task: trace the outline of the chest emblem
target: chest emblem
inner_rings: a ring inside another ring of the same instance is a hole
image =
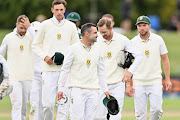
[[[107,58],[110,59],[111,59],[112,55],[111,52],[107,52]]]
[[[61,34],[57,34],[57,39],[60,40],[61,38]]]
[[[86,63],[87,67],[89,68],[91,64],[91,60],[88,59]]]
[[[149,50],[145,50],[145,56],[148,57],[149,57],[150,53],[149,55]]]
[[[23,45],[20,45],[20,51],[23,51],[24,49]]]

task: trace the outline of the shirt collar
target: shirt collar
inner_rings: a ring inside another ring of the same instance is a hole
[[[143,42],[149,42],[147,41],[152,40],[152,35],[150,31],[150,35],[148,39],[147,40],[143,40],[140,36],[140,34],[138,34],[139,40]]]
[[[109,42],[113,40],[115,41],[116,39],[116,34],[113,30],[113,36],[111,40],[109,41],[105,39],[102,37],[103,38],[103,42]]]
[[[94,44],[95,43],[91,43],[91,44],[90,48],[89,48],[81,42],[82,45],[85,49],[89,51],[92,47]]]
[[[65,21],[65,17],[63,17],[63,19],[59,22],[55,16],[53,14],[53,17],[51,19],[55,24],[59,26],[63,25]]]

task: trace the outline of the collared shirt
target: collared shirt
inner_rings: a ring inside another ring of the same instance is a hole
[[[58,26],[59,26],[63,25],[66,20],[64,16],[63,19],[59,22],[55,16],[53,14],[53,17],[51,19],[53,22],[54,23]]]
[[[74,58],[74,50],[72,46],[70,46],[67,51],[65,57],[64,61],[63,62],[63,66],[61,70],[61,75],[58,82],[58,91],[62,91],[62,93],[64,88],[64,84],[67,80],[67,77],[71,68],[72,63]],[[99,83],[101,88],[104,92],[108,91],[107,85],[105,79],[105,68],[104,61],[102,56],[100,56],[98,63],[98,68],[97,70],[99,71],[97,71],[100,82]],[[81,41],[82,45],[86,48],[84,49],[90,50],[89,49],[89,48],[87,49],[87,45],[86,47]]]
[[[161,55],[169,53],[168,52],[168,51],[165,44],[163,39],[160,39],[160,53]],[[149,40],[150,42],[153,38],[152,37],[152,33],[150,31],[150,35],[148,39],[147,40],[143,40],[140,36],[140,34],[138,34],[138,39],[143,42],[148,43]]]

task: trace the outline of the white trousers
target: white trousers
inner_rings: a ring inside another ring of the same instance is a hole
[[[26,118],[26,113],[28,101],[30,94],[31,85],[31,81],[29,80],[25,81],[11,81],[10,84],[13,85],[13,90],[11,94],[9,95],[11,100],[12,107],[12,111],[11,116],[12,116],[12,120],[25,120]]]
[[[117,99],[119,106],[119,113],[116,115],[110,115],[110,120],[121,120],[122,115],[121,114],[123,107],[124,102],[125,90],[125,83],[121,82],[116,84],[110,85],[108,85],[108,89],[111,95],[115,97]],[[101,90],[100,89],[99,96],[99,100],[98,107],[97,107],[95,120],[107,120],[107,112],[108,114],[107,108],[104,106],[103,101],[104,97],[105,99],[105,95],[103,91]]]
[[[94,120],[95,114],[96,110],[95,112],[98,102],[98,91],[96,90],[91,90],[79,88],[71,88],[70,91],[70,120]]]
[[[160,120],[161,117],[163,113],[162,108],[162,101],[163,103],[162,96],[162,85],[151,85],[149,86],[135,86],[134,89],[134,98],[135,114],[136,120],[147,120],[147,106],[148,98],[150,101],[150,120]]]
[[[43,82],[42,91],[42,101],[44,117],[44,120],[53,120],[53,113],[55,104],[55,100],[57,95],[58,85],[58,81],[60,74],[60,72],[43,72],[42,75]],[[69,102],[64,103],[66,104],[59,104],[58,107],[57,118],[55,119],[60,120],[67,120],[68,114],[68,105],[67,103]],[[63,93],[66,94],[66,93],[67,92]],[[68,96],[67,94],[66,96]]]
[[[30,96],[30,100],[31,108],[29,118],[31,120],[41,120],[45,119],[43,117],[42,100],[42,77],[41,73],[37,72],[35,72],[34,75],[32,83],[32,87]]]

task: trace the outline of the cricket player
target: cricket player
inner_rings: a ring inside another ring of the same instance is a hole
[[[41,65],[41,59],[38,55],[34,54],[34,59],[35,57],[34,64],[34,74],[32,83],[32,87],[30,96],[30,100],[31,108],[29,118],[31,120],[43,120],[43,116],[42,101],[42,77],[41,72],[42,74]],[[26,28],[29,32],[33,38],[36,34],[39,28],[40,24],[41,23],[37,21],[30,23],[28,18],[24,18],[23,21],[23,23]]]
[[[170,89],[171,89],[172,85],[170,81],[170,66],[168,57],[167,53],[168,53],[166,46],[162,37],[156,34],[150,32],[149,30],[151,27],[150,19],[146,16],[141,16],[137,18],[137,20],[136,25],[139,32],[140,33],[131,40],[136,46],[143,55],[143,60],[139,67],[135,72],[133,75],[133,89],[132,88],[131,84],[127,83],[125,84],[127,85],[126,92],[128,96],[132,96],[133,94],[133,90],[134,88],[134,100],[135,114],[136,120],[146,120],[147,118],[147,104],[148,98],[150,101],[150,120],[160,120],[161,117],[163,113],[162,108],[162,77],[161,72],[162,74],[161,65],[161,61],[162,59],[165,75],[165,81],[166,91]]]
[[[101,36],[97,38],[97,43],[101,48],[103,52],[103,57],[105,62],[106,74],[106,80],[110,94],[116,98],[118,102],[120,110],[118,114],[116,115],[110,115],[110,120],[120,120],[122,115],[121,114],[124,102],[125,87],[125,83],[121,81],[125,79],[127,80],[131,78],[133,73],[134,73],[140,64],[142,60],[142,56],[141,55],[132,44],[127,37],[124,36],[113,31],[112,28],[111,22],[109,19],[105,18],[101,18],[97,24],[99,32],[100,32]],[[103,98],[105,97],[102,93],[102,91],[100,91],[99,96],[99,102],[96,114],[96,119],[99,120],[106,120],[107,110],[105,106],[103,104]],[[125,55],[124,51],[127,51],[131,53],[135,58],[135,59],[133,63],[127,71],[118,65],[120,64],[124,64],[125,59]]]
[[[61,54],[65,55],[68,46],[78,41],[79,41],[77,30],[75,24],[65,19],[64,15],[66,8],[65,9],[66,4],[67,4],[65,0],[55,0],[52,2],[52,6],[51,10],[53,14],[53,17],[42,22],[38,31],[34,39],[32,46],[33,50],[42,60],[42,77],[43,81],[42,92],[42,101],[44,117],[45,120],[53,120],[53,114],[55,102],[55,99],[57,94],[58,80],[60,73],[60,72],[62,65],[57,65],[57,63],[53,62],[52,56],[53,57],[57,51]],[[68,113],[67,110],[68,104],[67,100],[64,104],[59,104],[58,106],[57,119],[66,120],[67,120]],[[67,97],[68,95],[68,90],[64,95]]]
[[[73,120],[93,120],[95,116],[96,110],[96,108],[98,104],[98,89],[101,87],[105,95],[109,98],[110,93],[108,92],[107,85],[105,79],[105,68],[103,60],[100,49],[98,45],[97,45],[93,43],[97,41],[98,34],[97,36],[97,30],[96,25],[95,25],[91,23],[88,23],[83,25],[81,30],[82,38],[81,42],[79,42],[69,47],[61,70],[61,73],[58,84],[58,100],[60,100],[60,102],[63,97],[64,89],[65,82],[66,84],[68,73],[69,75],[69,81],[68,88],[69,86],[71,92],[70,95],[70,119]]]
[[[0,83],[0,100],[1,100],[6,96],[7,96],[11,93],[13,88],[12,85],[9,84],[9,76],[8,72],[7,63],[5,59],[1,54],[0,57],[0,80],[1,78]]]
[[[10,85],[13,85],[13,90],[10,96],[12,106],[12,110],[11,117],[12,115],[12,120],[25,120],[26,118],[26,114],[28,99],[30,94],[31,84],[33,77],[33,54],[31,46],[32,42],[32,38],[30,34],[27,30],[22,21],[23,18],[27,18],[28,17],[24,15],[20,15],[17,19],[16,25],[16,29],[12,32],[6,35],[1,45],[0,50],[0,55],[5,56],[7,52],[7,62],[9,74],[9,77]]]
[[[80,15],[76,12],[72,12],[68,14],[66,18],[67,20],[71,21],[76,25],[79,37],[79,39],[82,39],[81,31],[80,27],[79,29],[81,19]]]

